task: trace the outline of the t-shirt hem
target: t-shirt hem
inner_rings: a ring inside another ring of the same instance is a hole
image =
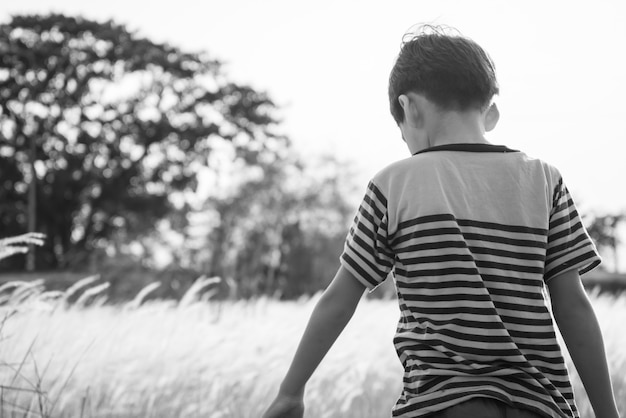
[[[552,279],[567,272],[569,272],[573,270],[577,270],[580,276],[581,276],[591,271],[601,264],[602,260],[598,255],[594,257],[580,262],[567,267],[567,268],[545,279],[545,283],[549,283]]]
[[[340,262],[343,267],[347,270],[362,284],[367,288],[369,293],[373,292],[382,282],[375,285],[366,279],[359,273],[344,259],[343,253],[340,258]]]
[[[519,401],[516,403],[508,396],[501,394],[470,393],[464,396],[462,395],[449,402],[439,403],[433,408],[402,412],[400,412],[394,407],[392,411],[392,417],[397,418],[427,418],[433,414],[437,415],[448,409],[459,405],[470,400],[483,398],[492,399],[496,401],[501,402],[512,408],[521,409],[525,410],[546,418],[573,418],[561,410],[555,404],[555,408],[544,408],[532,407],[523,402]],[[524,407],[520,406],[524,403]],[[573,414],[577,417],[579,415]]]

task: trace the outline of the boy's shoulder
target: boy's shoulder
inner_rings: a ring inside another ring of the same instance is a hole
[[[436,174],[437,170],[445,166],[442,161],[450,163],[451,159],[444,157],[441,152],[428,152],[415,155],[391,163],[377,172],[372,179],[373,183],[382,189],[387,189],[392,183],[409,181],[413,181],[417,178],[423,181]],[[506,163],[517,166],[521,170],[538,174],[543,172],[543,176],[548,184],[555,184],[561,181],[561,174],[557,167],[543,159],[528,154],[522,151],[516,151],[507,154]],[[460,157],[452,162],[460,164],[470,160],[463,157],[463,154],[467,156],[474,155],[473,153],[459,153]]]
[[[557,182],[561,179],[562,175],[559,169],[554,165],[550,162],[544,159],[532,156],[522,151],[518,151],[519,157],[523,164],[527,165],[529,167],[535,167],[543,169],[547,179],[553,182],[555,181]]]

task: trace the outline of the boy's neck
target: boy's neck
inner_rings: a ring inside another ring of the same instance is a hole
[[[419,93],[410,92],[399,97],[404,113],[404,118],[399,124],[402,136],[412,154],[434,146],[459,143],[488,143],[485,137],[485,133],[492,130],[495,126],[499,118],[499,112],[495,104],[490,105],[487,109],[473,108],[461,111],[449,110],[443,110]]]
[[[458,112],[452,111],[440,113],[437,118],[431,119],[426,127],[428,137],[430,146],[435,146],[458,143],[489,143],[485,138],[485,129],[481,112],[477,111]]]

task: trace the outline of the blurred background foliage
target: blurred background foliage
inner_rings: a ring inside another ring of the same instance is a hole
[[[62,287],[76,275],[99,273],[110,285],[112,299],[132,298],[139,290],[156,279],[164,285],[154,292],[155,297],[180,297],[200,274],[222,278],[219,294],[230,297],[265,295],[293,298],[320,290],[333,278],[349,223],[356,209],[353,167],[331,156],[314,159],[298,155],[280,129],[279,111],[267,93],[230,81],[220,62],[205,52],[187,52],[170,45],[153,42],[113,22],[97,22],[78,17],[53,14],[15,17],[0,26],[0,238],[35,232],[46,234],[45,244],[27,253],[0,261],[2,271],[36,271],[63,278],[55,282]],[[590,219],[590,232],[600,247],[613,248],[617,261],[617,228],[625,215],[607,215]]]
[[[327,283],[338,263],[337,258],[354,208],[348,203],[350,167],[330,157],[316,161],[296,155],[288,138],[281,134],[277,108],[267,94],[230,81],[218,61],[204,52],[192,53],[146,39],[111,21],[102,23],[55,14],[40,16],[16,16],[0,27],[0,236],[12,236],[35,231],[46,234],[45,244],[26,255],[3,259],[2,270],[70,271],[100,273],[122,297],[156,279],[170,282],[159,291],[166,297],[181,294],[200,273],[224,278],[225,292],[234,297],[268,294],[292,297],[315,291]]]

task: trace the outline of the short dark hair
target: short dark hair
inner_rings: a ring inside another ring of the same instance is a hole
[[[398,124],[404,120],[404,114],[398,99],[400,95],[409,92],[422,94],[442,110],[457,110],[462,111],[474,108],[486,109],[494,95],[498,94],[499,90],[495,72],[495,65],[487,53],[474,41],[461,35],[454,29],[447,27],[427,25],[420,25],[418,29],[404,35],[400,53],[390,74],[389,83],[390,112]]]

